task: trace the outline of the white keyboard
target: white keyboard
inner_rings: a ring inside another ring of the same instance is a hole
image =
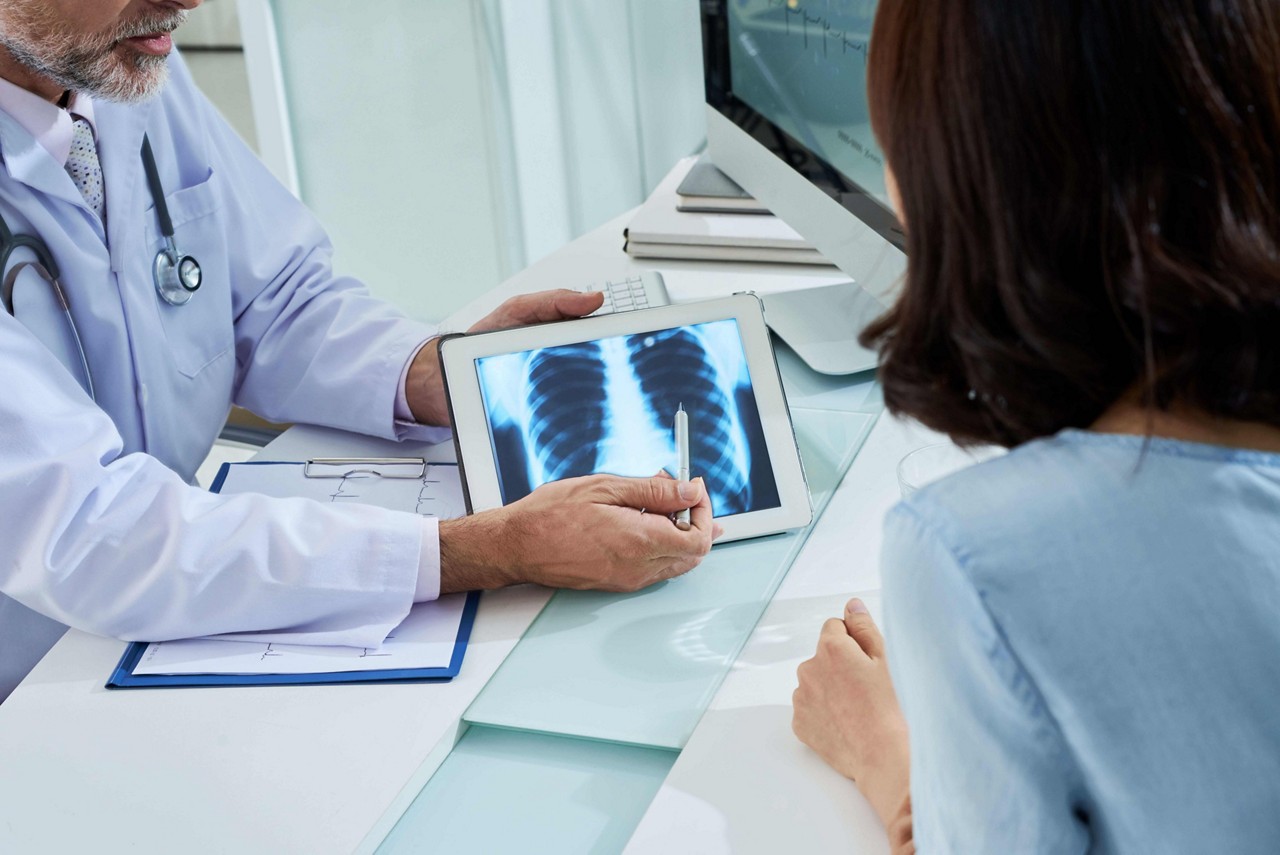
[[[603,292],[604,302],[601,308],[593,312],[591,316],[595,316],[668,305],[670,301],[662,277],[659,273],[649,271],[638,275],[619,280],[595,283],[580,290],[587,292]]]

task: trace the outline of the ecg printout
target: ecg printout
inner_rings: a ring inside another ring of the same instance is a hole
[[[379,648],[325,647],[210,638],[151,643],[133,670],[134,675],[218,674],[254,675],[263,674],[297,674],[448,667],[453,656],[467,594],[450,594],[431,602],[417,604]],[[430,464],[421,478],[383,478],[367,474],[354,474],[337,478],[304,478],[304,464],[230,464],[220,492],[250,492],[276,497],[302,497],[324,502],[355,502],[442,518],[464,516],[465,506],[457,466]]]
[[[322,502],[336,503],[351,502],[416,513],[425,516],[447,519],[465,516],[466,510],[457,465],[448,464],[427,464],[426,474],[419,478],[380,477],[363,471],[359,464],[352,464],[346,477],[305,477],[303,463],[231,463],[219,493],[254,493],[280,498],[307,498]]]

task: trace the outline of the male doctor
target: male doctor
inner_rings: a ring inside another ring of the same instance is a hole
[[[630,590],[685,572],[705,555],[717,530],[702,483],[598,476],[549,484],[507,508],[444,523],[376,508],[209,494],[189,484],[234,402],[272,419],[320,424],[389,438],[444,439],[448,419],[431,328],[409,320],[330,268],[330,245],[315,219],[268,172],[195,88],[169,37],[199,0],[0,0],[0,212],[12,236],[33,235],[46,245],[71,308],[69,324],[28,248],[16,250],[0,277],[15,275],[11,309],[0,316],[0,701],[70,625],[122,639],[150,640],[267,630],[275,640],[373,647],[404,617],[413,603],[451,592],[530,582],[564,587]],[[146,135],[177,248],[199,261],[202,282],[183,306],[167,303],[153,281],[153,262],[166,243],[141,151]],[[490,329],[577,316],[598,308],[599,296],[560,291],[513,299],[476,327]],[[664,515],[691,506],[693,528],[681,532]]]

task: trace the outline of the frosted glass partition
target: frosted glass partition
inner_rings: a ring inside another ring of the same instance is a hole
[[[316,212],[334,240],[336,269],[366,281],[373,291],[420,319],[439,320],[514,273],[503,231],[490,88],[483,58],[484,22],[478,3],[443,0],[380,0],[375,4],[335,0],[272,0],[302,198]]]

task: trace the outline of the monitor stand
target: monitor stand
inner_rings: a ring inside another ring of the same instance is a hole
[[[831,375],[843,375],[874,369],[877,364],[877,354],[860,346],[856,337],[867,325],[885,311],[885,307],[864,289],[850,281],[836,284],[766,295],[762,297],[766,322],[770,329],[797,353],[803,362],[816,372]]]

